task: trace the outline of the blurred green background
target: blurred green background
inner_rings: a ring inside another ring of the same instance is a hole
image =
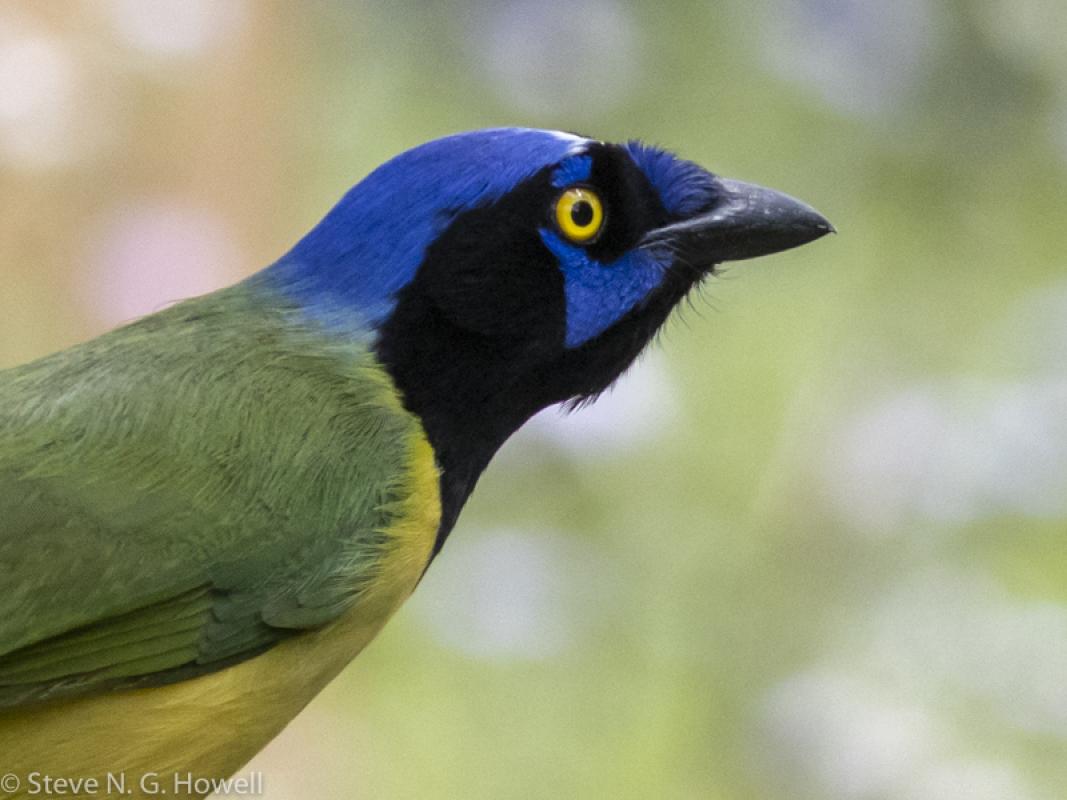
[[[659,345],[598,405],[566,418],[552,411],[536,419],[500,453],[423,586],[383,634],[257,761],[270,798],[757,798],[859,800],[1055,800],[1067,786],[1067,54],[1067,6],[1060,0],[739,0],[645,4],[623,0],[295,3],[240,0],[100,0],[96,2],[0,2],[0,366],[12,365],[80,341],[179,298],[223,286],[277,259],[356,180],[393,153],[454,130],[512,124],[572,129],[606,139],[647,138],[727,175],[778,187],[811,202],[837,224],[840,236],[768,260],[732,267],[670,323]]]

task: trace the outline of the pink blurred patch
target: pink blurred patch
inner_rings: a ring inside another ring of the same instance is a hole
[[[209,210],[160,201],[142,208],[113,211],[98,227],[89,249],[89,262],[83,296],[94,317],[109,327],[152,313],[181,300],[221,288],[242,275],[243,257],[231,231],[221,217]]]

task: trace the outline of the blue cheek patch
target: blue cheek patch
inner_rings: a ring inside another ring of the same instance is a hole
[[[552,185],[556,188],[560,188],[589,181],[591,175],[593,163],[592,158],[587,155],[580,155],[565,159],[553,173]]]
[[[627,253],[614,262],[604,265],[591,258],[585,250],[567,243],[551,230],[541,229],[541,236],[545,245],[557,258],[563,275],[566,305],[566,332],[565,345],[569,348],[577,347],[602,333],[630,311],[641,304],[662,282],[666,267],[645,251],[635,250]]]

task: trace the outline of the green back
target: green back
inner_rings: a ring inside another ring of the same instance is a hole
[[[219,667],[260,652],[294,630],[316,627],[333,620],[357,601],[387,543],[383,534],[402,495],[411,440],[420,431],[417,420],[402,410],[391,383],[364,344],[325,335],[263,288],[248,283],[168,309],[103,337],[31,364],[0,373],[0,708],[124,684],[173,680]]]

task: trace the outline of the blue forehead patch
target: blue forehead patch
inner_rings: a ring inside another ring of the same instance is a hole
[[[659,286],[667,269],[652,253],[639,249],[630,251],[612,263],[604,264],[592,259],[584,249],[569,244],[553,231],[543,229],[540,234],[546,246],[557,258],[563,275],[566,307],[566,328],[565,345],[569,348],[577,347],[602,333],[645,300],[651,292]]]
[[[592,157],[587,155],[578,155],[567,159],[561,163],[554,173],[552,182],[555,189],[589,181],[591,175],[593,163]]]
[[[534,129],[506,128],[468,132],[438,139],[408,151],[381,165],[357,185],[285,256],[266,271],[263,276],[314,313],[318,309],[332,309],[331,315],[344,310],[374,326],[391,312],[397,292],[413,279],[428,247],[459,213],[495,201],[542,169],[564,160],[569,154],[580,150],[587,140],[569,134]]]
[[[658,194],[667,212],[674,217],[687,217],[706,209],[715,201],[718,191],[714,176],[697,164],[677,157],[670,152],[634,141],[626,144],[626,149]]]

